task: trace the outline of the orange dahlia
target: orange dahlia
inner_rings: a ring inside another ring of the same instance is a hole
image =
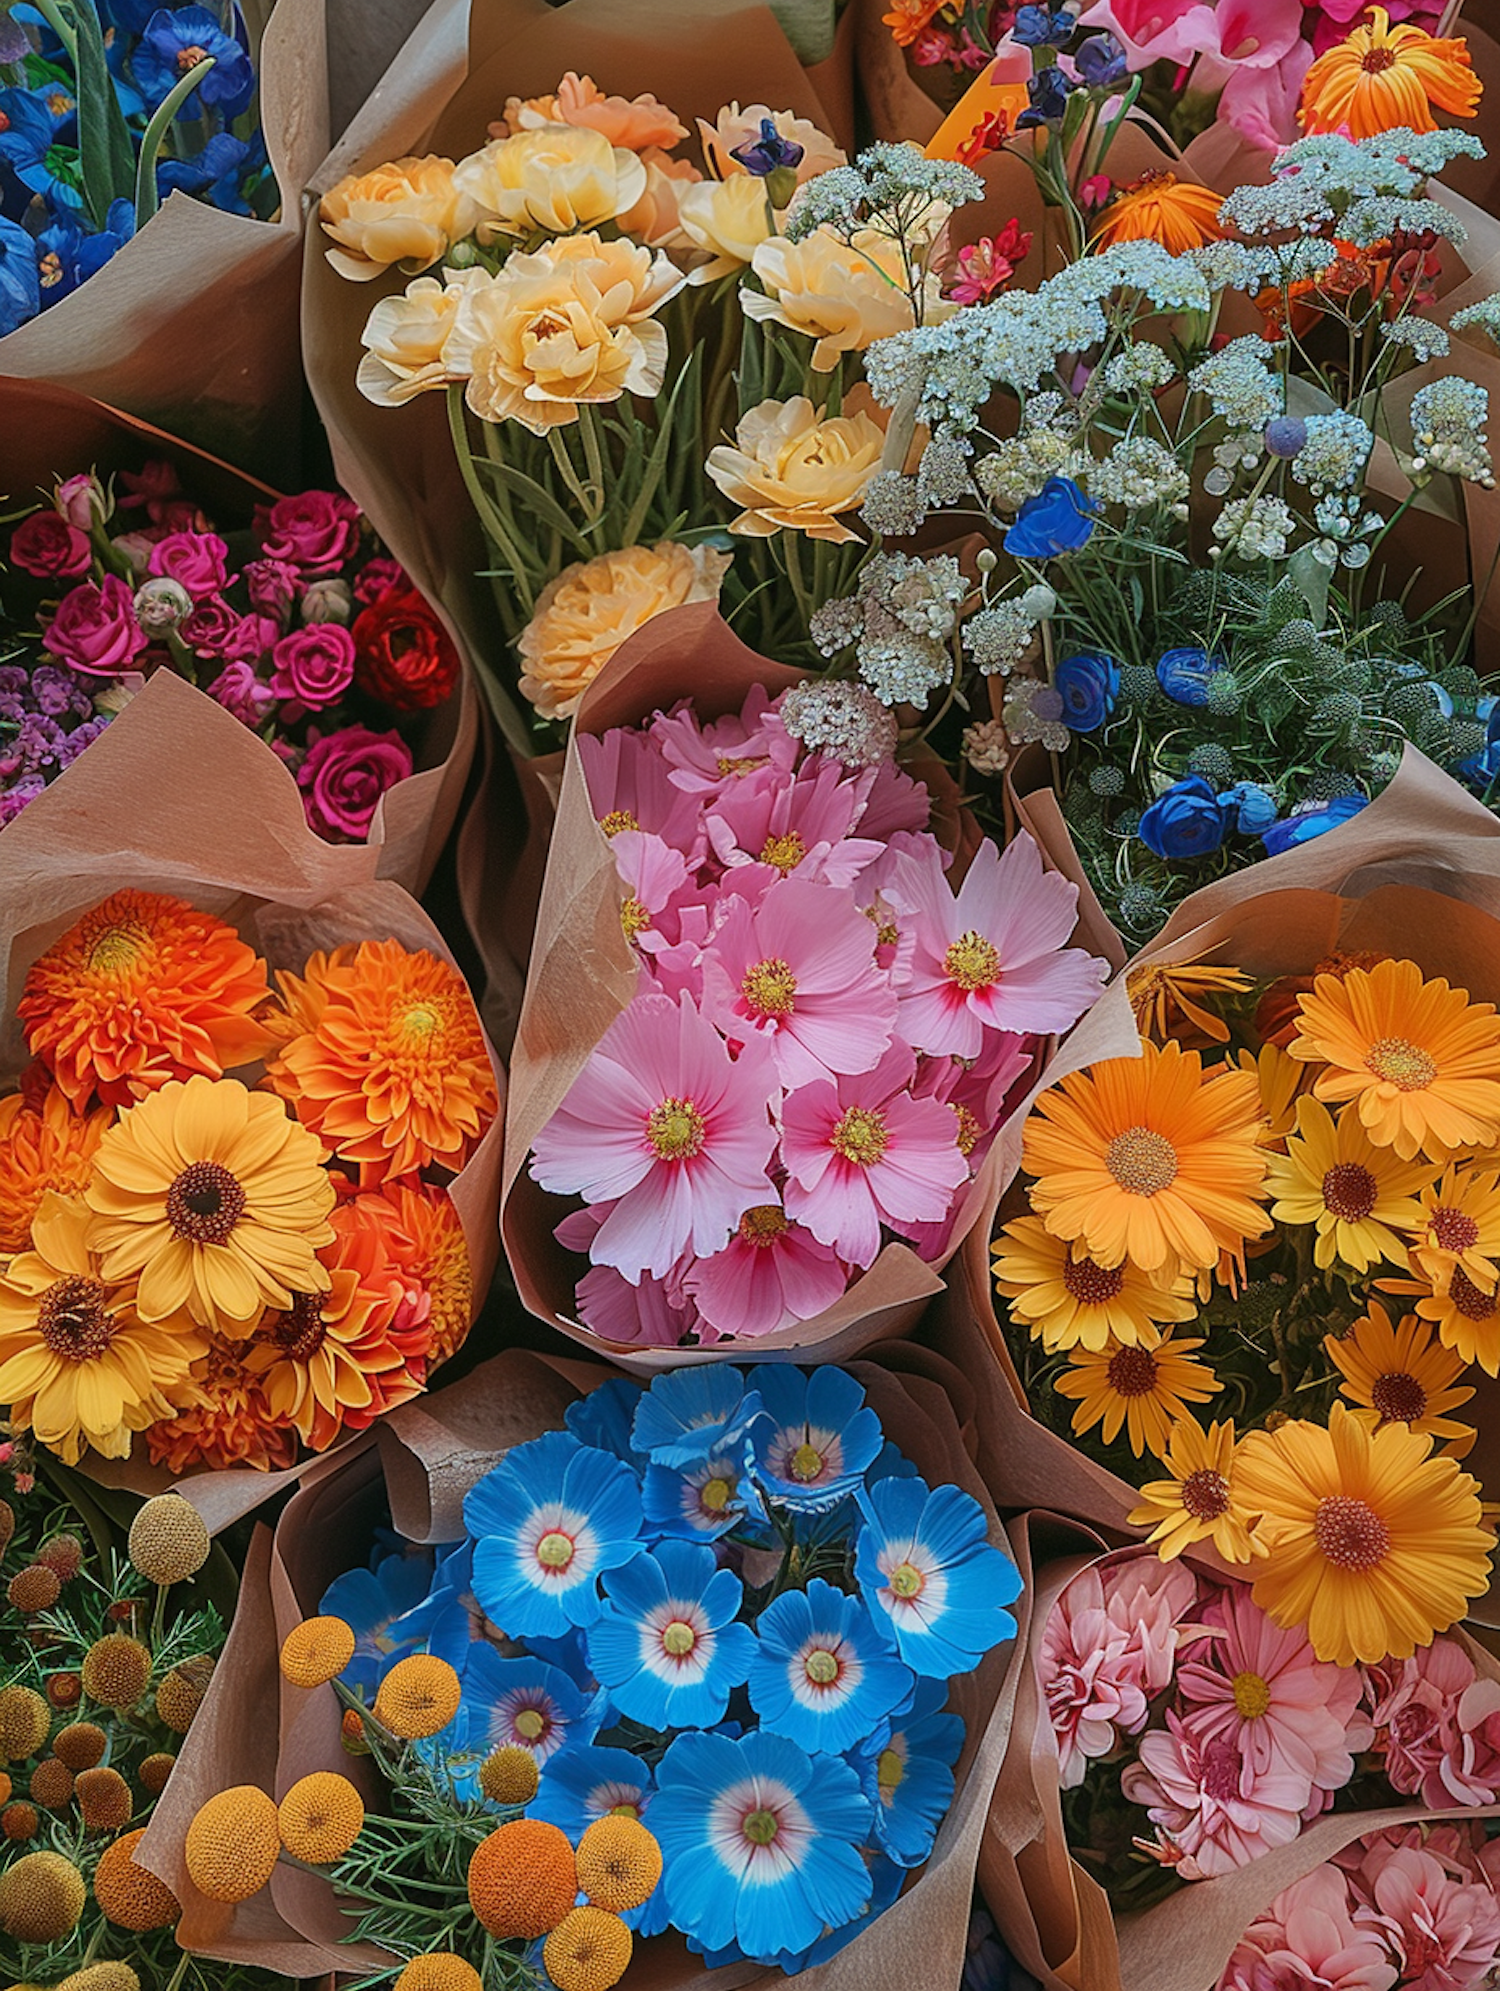
[[[1483,86],[1473,70],[1467,43],[1461,38],[1440,39],[1408,23],[1393,26],[1385,7],[1371,6],[1365,19],[1343,41],[1312,62],[1303,83],[1298,119],[1308,135],[1346,130],[1356,142],[1401,127],[1420,133],[1437,129],[1433,109],[1464,118],[1475,117]]]
[[[0,1101],[0,1257],[26,1249],[32,1221],[47,1189],[69,1197],[81,1193],[90,1176],[94,1151],[112,1116],[106,1108],[86,1114],[74,1113],[60,1089],[50,1085],[36,1106],[19,1092]]]
[[[279,975],[287,1016],[275,1027],[283,1043],[268,1072],[273,1085],[337,1157],[357,1165],[365,1187],[439,1163],[455,1172],[462,1168],[498,1110],[497,1086],[479,1020],[463,979],[451,965],[425,950],[410,951],[392,939],[312,955],[303,976]]]
[[[241,1466],[267,1472],[285,1470],[294,1463],[297,1451],[296,1430],[289,1420],[273,1411],[260,1378],[244,1365],[245,1344],[230,1344],[214,1338],[205,1356],[194,1364],[186,1382],[165,1392],[173,1408],[170,1416],[149,1427],[144,1435],[151,1463],[166,1468],[176,1477],[194,1469],[224,1470]]]
[[[379,1191],[358,1196],[350,1205],[357,1221],[378,1233],[390,1263],[417,1297],[426,1294],[429,1304],[430,1345],[426,1355],[429,1372],[453,1356],[467,1336],[473,1313],[473,1279],[468,1250],[459,1216],[447,1191],[424,1184],[400,1181],[386,1183]]]
[[[200,1074],[212,1077],[266,1055],[271,1041],[253,1013],[270,996],[264,964],[227,923],[172,897],[126,889],[113,894],[76,923],[35,962],[27,976],[17,1010],[31,1051],[44,1061],[74,1109],[82,1110],[94,1096],[120,1107],[172,1080]]]
[[[1101,250],[1129,240],[1151,240],[1177,256],[1222,238],[1223,231],[1218,219],[1222,196],[1201,185],[1180,179],[1171,171],[1155,170],[1121,189],[1106,206],[1095,231],[1092,246]]]

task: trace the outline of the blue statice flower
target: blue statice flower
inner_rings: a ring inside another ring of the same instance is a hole
[[[213,13],[201,6],[159,8],[147,21],[130,59],[134,77],[150,107],[156,108],[183,77],[208,56],[216,65],[186,100],[179,115],[199,119],[211,108],[230,120],[248,107],[255,90],[255,75],[248,53],[237,39],[223,31]]]
[[[445,1736],[443,1749],[456,1790],[466,1799],[477,1796],[479,1768],[495,1750],[511,1745],[531,1752],[539,1767],[561,1752],[591,1742],[600,1722],[596,1700],[584,1693],[566,1673],[534,1657],[505,1658],[488,1645],[473,1649],[462,1681],[462,1700],[454,1728]]]
[[[604,1452],[584,1447],[570,1433],[554,1431],[515,1449],[466,1495],[465,1526],[475,1541],[473,1568],[474,1592],[487,1615],[511,1637],[561,1636],[572,1626],[590,1626],[600,1613],[597,1578],[639,1554],[643,1521],[638,1480],[629,1467]]]
[[[27,231],[0,214],[0,336],[8,333],[37,315],[41,301],[35,242]]]
[[[947,1684],[931,1678],[918,1681],[908,1706],[873,1731],[857,1765],[873,1805],[877,1839],[891,1859],[903,1867],[917,1867],[927,1859],[955,1791],[954,1767],[964,1744],[964,1724],[959,1715],[946,1711]]]
[[[597,1745],[568,1748],[542,1766],[537,1795],[527,1808],[528,1815],[558,1826],[575,1845],[587,1827],[603,1816],[618,1815],[648,1820],[655,1792],[651,1768],[628,1750]],[[624,1913],[623,1920],[642,1938],[660,1933],[670,1925],[663,1892],[659,1887],[641,1908]]]
[[[1076,17],[1062,8],[1052,9],[1044,5],[1022,5],[1016,12],[1010,30],[1014,42],[1024,47],[1060,46],[1066,43],[1076,26]]]
[[[872,1881],[858,1848],[869,1835],[872,1812],[854,1771],[838,1757],[810,1757],[785,1737],[756,1731],[739,1740],[691,1731],[674,1739],[658,1767],[651,1827],[663,1851],[662,1886],[671,1923],[710,1953],[736,1945],[747,1956],[770,1964],[797,1953],[863,1913],[872,1896]]]
[[[643,1462],[631,1444],[631,1422],[642,1393],[641,1386],[624,1377],[615,1377],[602,1384],[568,1406],[564,1419],[566,1427],[582,1444],[608,1453],[639,1470]]]
[[[1054,687],[1062,696],[1064,722],[1075,732],[1093,732],[1108,718],[1118,697],[1120,684],[1120,667],[1113,658],[1102,652],[1082,652],[1063,659],[1054,671]]]
[[[787,1590],[769,1604],[757,1622],[758,1644],[747,1682],[749,1697],[763,1730],[786,1735],[808,1751],[839,1754],[852,1748],[912,1693],[912,1672],[893,1655],[886,1633],[876,1625],[862,1600],[814,1577],[804,1590]]]
[[[1214,788],[1202,775],[1188,775],[1170,786],[1142,813],[1136,833],[1153,854],[1167,861],[1209,856],[1221,847],[1229,831],[1233,811],[1221,802]]]
[[[631,1438],[637,1452],[648,1455],[652,1463],[682,1469],[732,1449],[742,1441],[762,1412],[761,1398],[753,1391],[747,1391],[741,1371],[718,1363],[709,1367],[680,1369],[657,1376],[636,1407]]]
[[[1010,1557],[988,1543],[984,1512],[973,1497],[950,1485],[931,1489],[920,1479],[878,1481],[858,1496],[865,1519],[856,1543],[855,1577],[877,1624],[887,1627],[904,1662],[920,1675],[939,1678],[970,1671],[986,1652],[1015,1635],[1015,1620],[1005,1606],[1020,1593],[1020,1577]]]
[[[1268,854],[1274,856],[1317,837],[1349,820],[1368,806],[1369,798],[1360,794],[1351,794],[1296,810],[1264,832],[1261,841]]]
[[[349,1624],[356,1637],[355,1654],[339,1678],[352,1690],[372,1692],[392,1665],[422,1644],[425,1626],[408,1627],[403,1621],[424,1602],[429,1589],[433,1565],[430,1553],[399,1552],[381,1557],[372,1568],[355,1569],[337,1578],[320,1599],[319,1614],[339,1617]]]
[[[643,1484],[643,1507],[647,1523],[665,1535],[700,1541],[716,1540],[736,1528],[762,1528],[767,1514],[755,1484],[746,1470],[744,1441],[739,1446],[697,1462],[683,1471],[653,1463],[646,1468]]]
[[[1227,670],[1226,660],[1199,647],[1190,646],[1171,649],[1161,655],[1154,669],[1161,691],[1175,703],[1192,708],[1204,708],[1209,701],[1208,680]]]
[[[881,1449],[882,1435],[877,1415],[865,1403],[865,1392],[852,1376],[830,1364],[807,1372],[789,1365],[762,1364],[749,1373],[768,1416],[753,1432],[755,1471],[768,1498],[794,1512],[828,1512],[854,1493]]]
[[[707,1726],[724,1718],[731,1691],[745,1681],[757,1646],[753,1630],[735,1621],[743,1596],[740,1580],[732,1571],[719,1568],[711,1548],[664,1539],[652,1551],[605,1578],[606,1608],[588,1633],[589,1663],[618,1714],[654,1729]]]
[[[1095,528],[1092,515],[1099,508],[1072,479],[1056,476],[1049,478],[1039,493],[1022,503],[1014,521],[1006,531],[1003,542],[1006,552],[1016,559],[1045,560],[1085,546]]]

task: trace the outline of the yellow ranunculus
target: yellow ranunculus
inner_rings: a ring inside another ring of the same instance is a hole
[[[885,438],[881,428],[864,412],[825,419],[804,396],[781,402],[769,400],[748,411],[738,424],[735,447],[717,446],[707,458],[707,472],[726,497],[744,508],[729,529],[738,534],[767,538],[780,529],[798,530],[814,538],[843,543],[858,537],[837,515],[856,509],[879,466]]]
[[[359,363],[356,383],[364,396],[378,405],[397,406],[423,392],[441,388],[460,376],[451,371],[444,349],[455,325],[460,301],[468,290],[489,285],[494,280],[486,270],[477,267],[450,275],[446,283],[430,277],[416,278],[402,294],[381,299],[372,311],[360,339],[366,350]]]
[[[486,240],[498,234],[522,238],[540,230],[553,235],[566,235],[613,220],[633,206],[646,190],[647,172],[638,156],[589,128],[549,124],[498,140],[458,163],[453,180],[481,212],[480,235]]]
[[[711,261],[693,270],[689,281],[697,285],[711,282],[748,264],[759,247],[773,237],[773,226],[763,179],[742,173],[724,181],[706,181],[682,192],[677,203],[681,230],[693,245],[709,253]]]
[[[746,174],[747,168],[732,155],[735,149],[760,140],[763,121],[769,119],[780,138],[801,145],[804,153],[795,170],[799,185],[847,162],[845,153],[817,125],[788,111],[772,112],[762,103],[741,108],[736,100],[720,110],[712,124],[701,118],[697,120],[705,161],[714,176],[723,179]]]
[[[467,401],[474,413],[489,421],[517,420],[536,434],[576,421],[579,403],[614,402],[627,392],[653,397],[661,388],[667,357],[667,335],[652,315],[683,281],[667,257],[627,242],[586,234],[554,240],[534,254],[512,254],[492,282],[465,290],[443,356],[450,378],[468,378]]]
[[[798,243],[774,236],[754,250],[751,267],[768,294],[742,290],[741,302],[748,317],[778,323],[818,341],[811,361],[815,371],[830,372],[842,353],[863,351],[874,342],[913,327],[914,315],[898,247],[884,237],[864,232],[847,245],[829,230],[821,229]],[[929,277],[925,316],[927,323],[947,314],[938,294],[935,278]]]
[[[326,251],[328,262],[342,275],[357,282],[373,279],[394,264],[412,273],[429,268],[445,255],[452,243],[471,232],[478,213],[456,184],[454,164],[443,157],[403,157],[364,174],[347,176],[324,196],[319,210],[323,228],[337,246]]]
[[[543,590],[532,619],[517,641],[525,666],[519,688],[545,718],[560,719],[572,715],[584,691],[627,638],[660,612],[692,602],[716,599],[732,556],[663,541],[654,547],[635,546],[567,567]]]

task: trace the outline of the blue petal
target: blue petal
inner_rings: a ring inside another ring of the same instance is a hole
[[[630,1442],[631,1420],[642,1391],[639,1385],[628,1379],[616,1377],[604,1383],[568,1407],[564,1417],[567,1428],[583,1445],[608,1452],[634,1466],[641,1463]]]

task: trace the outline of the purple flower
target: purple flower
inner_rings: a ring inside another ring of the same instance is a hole
[[[59,772],[68,767],[77,756],[100,736],[110,723],[112,715],[104,714],[96,717],[77,727],[59,742],[56,757],[56,765]]]
[[[45,782],[40,775],[27,775],[0,791],[0,828],[10,822],[30,802],[43,792]]]
[[[93,705],[91,696],[73,673],[53,665],[40,664],[31,672],[30,691],[37,710],[53,718],[68,716],[86,718],[92,715]]]
[[[312,744],[296,775],[310,827],[330,841],[361,841],[367,836],[378,804],[385,791],[413,773],[412,754],[395,730],[380,735],[356,724],[320,738]]]
[[[804,158],[804,148],[799,144],[780,135],[772,118],[766,117],[760,121],[760,137],[732,149],[730,155],[753,176],[765,178],[779,169],[795,169]]]
[[[1074,60],[1080,77],[1086,86],[1097,88],[1110,87],[1124,79],[1128,66],[1126,51],[1111,33],[1088,36],[1074,51]]]

